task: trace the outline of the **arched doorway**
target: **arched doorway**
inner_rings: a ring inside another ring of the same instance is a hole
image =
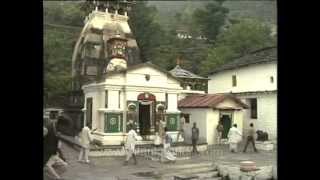
[[[142,93],[138,95],[139,107],[139,120],[138,131],[142,136],[154,134],[155,128],[155,112],[156,98],[153,94],[149,93]]]

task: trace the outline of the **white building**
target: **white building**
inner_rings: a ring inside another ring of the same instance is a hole
[[[137,125],[138,133],[146,138],[145,140],[152,140],[154,135],[158,130],[159,120],[164,117],[167,121],[167,127],[173,134],[177,133],[179,116],[180,112],[177,105],[178,99],[178,95],[182,88],[179,80],[166,71],[162,70],[156,66],[150,63],[145,63],[130,67],[123,71],[108,73],[101,82],[91,83],[87,85],[83,86],[85,97],[85,109],[83,109],[86,113],[85,121],[92,123],[92,129],[98,129],[94,135],[95,139],[99,140],[105,145],[120,145],[124,140],[127,131],[125,126],[130,120]]]
[[[277,47],[269,47],[271,48],[266,48],[253,52],[248,55],[239,58],[216,69],[209,75],[208,89],[208,93],[230,93],[234,94],[246,104],[249,105],[249,109],[245,113],[243,126],[245,134],[251,122],[255,125],[256,130],[261,130],[267,132],[270,140],[275,140],[277,136]]]
[[[193,127],[193,123],[196,123],[198,128],[200,132],[199,137],[199,143],[215,144],[217,139],[217,133],[216,128],[220,120],[224,126],[224,130],[222,134],[222,138],[226,140],[229,130],[233,124],[237,124],[240,131],[242,131],[243,122],[244,114],[244,110],[248,106],[242,102],[237,98],[231,95],[227,94],[206,94],[204,95],[192,95],[185,98],[179,101],[178,106],[182,112],[185,120],[183,127],[185,134],[185,142],[191,142],[191,128]]]

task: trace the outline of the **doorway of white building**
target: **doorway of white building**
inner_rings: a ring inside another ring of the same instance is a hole
[[[228,133],[230,129],[232,126],[232,112],[228,111],[221,111],[220,114],[220,122],[222,122],[223,128],[224,129],[222,133],[222,139],[227,139]]]
[[[149,135],[155,134],[154,133],[155,125],[154,127],[155,121],[154,113],[155,115],[155,106],[156,98],[153,94],[149,93],[145,92],[147,93],[142,93],[138,95],[138,98],[137,98],[139,102],[138,113],[139,120],[138,121],[139,134],[146,137]]]
[[[151,112],[150,114],[151,108],[151,104],[145,104],[140,102],[139,105],[139,123],[140,135],[148,135],[150,134],[151,120],[151,116],[150,118]]]

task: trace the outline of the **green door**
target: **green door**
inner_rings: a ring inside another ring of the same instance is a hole
[[[222,133],[222,139],[223,139],[227,138],[229,130],[230,130],[231,126],[231,119],[230,115],[222,115],[221,119],[224,130]]]

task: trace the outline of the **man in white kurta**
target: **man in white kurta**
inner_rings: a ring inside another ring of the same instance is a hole
[[[237,130],[237,124],[234,124],[232,128],[230,128],[228,135],[229,147],[231,152],[237,152],[237,146],[240,141],[241,141],[242,135],[242,134],[238,128]]]
[[[124,164],[125,165],[127,165],[131,157],[133,157],[134,161],[134,164],[137,164],[137,162],[135,154],[135,146],[137,139],[138,141],[138,136],[136,132],[133,127],[134,126],[130,124],[128,128],[129,128],[129,133],[128,131],[127,139],[125,144],[126,154],[127,154],[126,156],[126,160]]]
[[[90,142],[92,142],[91,130],[90,130],[88,126],[84,126],[80,134],[80,143],[82,147],[81,148],[78,160],[80,162],[84,161],[84,162],[88,163],[90,162],[88,157],[89,155]]]

